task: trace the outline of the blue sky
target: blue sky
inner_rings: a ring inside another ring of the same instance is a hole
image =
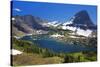
[[[69,4],[65,4],[51,3],[36,2],[32,2],[18,1],[13,1],[12,6],[12,14],[13,16],[18,15],[31,15],[42,18],[43,19],[45,19],[49,21],[58,21],[63,22],[67,21],[72,17],[78,12],[82,10],[85,10],[89,13],[90,17],[95,24],[96,24],[97,20],[97,7],[96,6],[84,5],[79,5]]]

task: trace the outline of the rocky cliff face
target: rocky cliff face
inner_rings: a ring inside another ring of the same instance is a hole
[[[68,29],[74,31],[79,35],[88,36],[95,30],[97,29],[97,26],[94,24],[93,24],[92,20],[91,20],[89,15],[87,11],[83,10],[77,13],[66,23],[64,23],[64,26],[63,24],[62,29],[66,29],[64,30]],[[70,22],[70,24],[67,23]]]
[[[23,34],[21,35],[25,34],[36,33],[36,31],[41,30],[47,31],[48,29],[48,27],[44,27],[42,24],[42,23],[46,23],[47,22],[43,20],[38,17],[35,17],[31,15],[27,15],[23,16],[16,16],[12,17],[12,34],[14,35],[19,34]]]
[[[45,31],[49,31],[54,30],[56,29],[52,29],[51,30],[50,25],[51,27],[54,26],[54,28],[58,28],[56,27],[59,26],[63,29],[65,30],[68,29],[76,32],[77,34],[86,36],[90,35],[93,31],[97,29],[97,26],[94,24],[93,24],[92,20],[91,20],[89,15],[87,11],[83,10],[78,12],[70,19],[70,20],[66,22],[61,24],[60,22],[49,22],[38,17],[37,17],[30,15],[20,16],[16,16],[12,17],[12,34],[14,35],[19,34],[23,34],[21,35],[26,34],[32,34],[30,33],[38,34],[35,32],[42,31],[38,33],[42,33],[41,32],[45,33]]]

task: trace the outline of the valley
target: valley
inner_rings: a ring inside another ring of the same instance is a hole
[[[62,22],[54,21],[50,22],[46,20],[42,19],[41,18],[30,15],[18,16],[13,16],[12,19],[12,37],[11,35],[12,40],[12,61],[13,61],[12,65],[29,65],[46,64],[64,63],[82,62],[92,61],[96,61],[97,59],[97,26],[94,24],[92,22],[90,18],[88,13],[87,12],[83,10],[75,14],[70,20],[63,23]],[[14,52],[13,50],[15,50],[19,52],[19,53],[14,54]]]
[[[13,49],[16,49],[22,52],[21,54],[13,55],[12,54],[13,58],[12,56],[13,65],[15,66],[24,65],[30,65],[45,64],[49,64],[64,63],[68,63],[79,62],[83,62],[96,61],[97,59],[96,53],[97,55],[96,49],[88,47],[84,47],[84,46],[77,44],[79,45],[72,45],[74,44],[70,45],[66,44],[67,45],[60,43],[62,42],[56,42],[51,40],[53,39],[49,39],[49,41],[45,36],[44,38],[42,36],[41,40],[39,36],[38,38],[39,40],[36,39],[38,37],[34,37],[35,39],[35,40],[33,43],[33,40],[29,39],[30,37],[28,36],[21,40],[19,39],[20,40],[13,38],[13,42],[12,45]],[[44,41],[43,40],[45,38],[46,38]],[[46,42],[47,41],[49,42]]]

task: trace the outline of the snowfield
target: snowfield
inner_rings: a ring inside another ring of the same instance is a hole
[[[76,33],[79,35],[82,35],[88,37],[90,34],[91,36],[92,30],[86,29],[88,30],[85,30],[78,28]]]
[[[82,35],[82,36],[85,36],[88,37],[92,33],[92,30],[88,29],[87,30],[84,30],[76,27],[72,27],[72,26],[62,26],[62,29],[66,30],[67,28],[68,30],[76,31],[76,33],[77,35]],[[77,30],[77,31],[76,30]]]
[[[62,29],[66,30],[67,29],[74,31],[78,28],[70,26],[62,26]]]
[[[73,22],[71,21],[69,21],[62,24],[65,26],[69,24],[73,24]]]
[[[11,51],[12,53],[10,54],[15,55],[21,54],[24,53],[20,51],[15,49],[12,49]]]
[[[49,22],[48,25],[51,26],[57,27],[57,26],[61,24],[62,23],[60,23],[57,21],[51,21],[53,22]]]
[[[52,37],[64,37],[64,35],[57,34],[53,34],[53,35],[50,36]]]

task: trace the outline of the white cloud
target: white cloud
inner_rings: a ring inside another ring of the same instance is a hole
[[[15,11],[21,12],[22,10],[18,8],[14,8]]]

